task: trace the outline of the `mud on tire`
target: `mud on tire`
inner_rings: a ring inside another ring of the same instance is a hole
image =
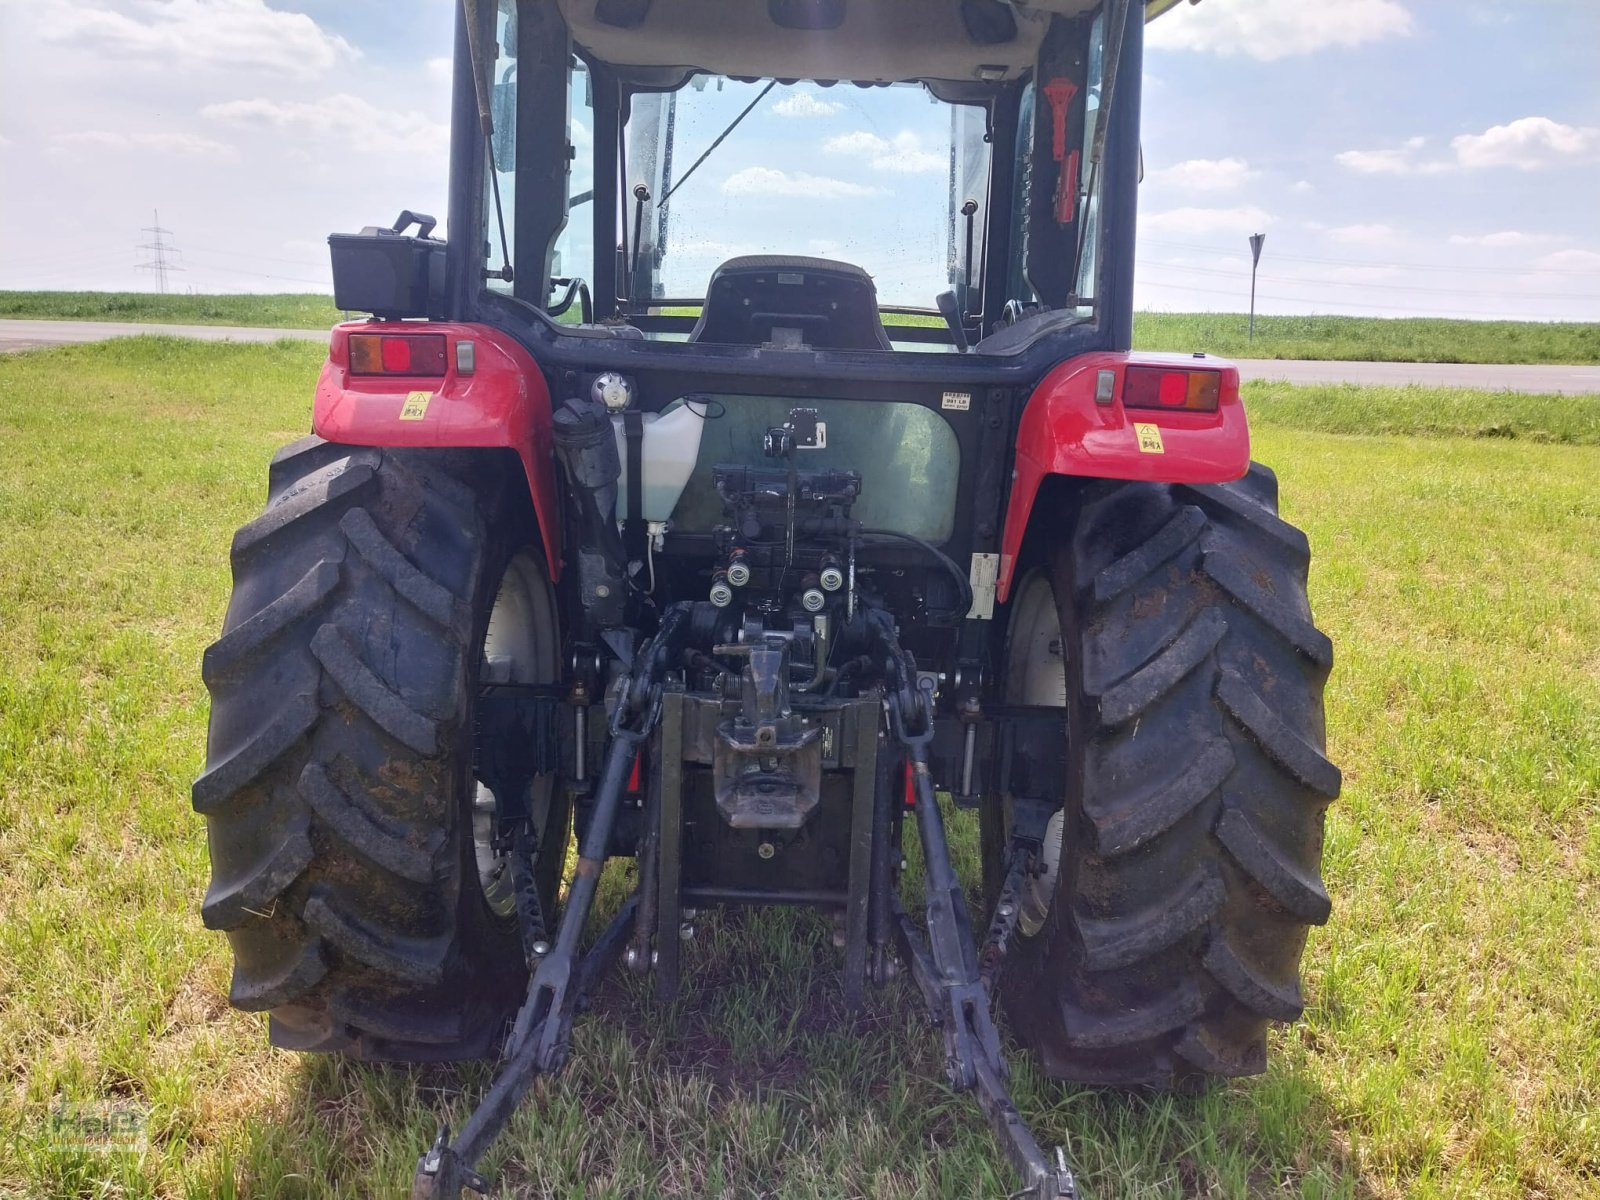
[[[471,831],[471,710],[486,619],[509,555],[528,537],[503,473],[438,452],[393,451],[336,445],[312,437],[283,448],[272,462],[266,510],[238,531],[232,546],[234,588],[221,637],[205,653],[203,673],[212,698],[206,769],[192,787],[193,806],[206,818],[213,877],[201,911],[206,926],[227,932],[235,958],[230,1001],[240,1009],[269,1012],[273,1044],[297,1050],[335,1050],[366,1058],[420,1060],[482,1056],[492,1050],[526,980],[515,922],[491,913],[479,887]],[[543,881],[552,903],[555,881],[547,869]]]
[[[1308,927],[1327,920],[1331,904],[1319,878],[1325,807],[1339,793],[1340,774],[1324,755],[1323,690],[1332,662],[1330,641],[1312,625],[1306,591],[1309,554],[1306,537],[1277,516],[1277,479],[1258,464],[1237,484],[1195,487],[1137,483],[1094,485],[1040,569],[1053,592],[1059,624],[1069,746],[1063,841],[1053,900],[1036,933],[1014,942],[1001,989],[1011,1025],[1053,1076],[1090,1083],[1170,1085],[1198,1076],[1262,1072],[1268,1022],[1295,1020],[1303,1010],[1298,971]],[[1004,852],[1003,825],[986,821],[985,866]]]

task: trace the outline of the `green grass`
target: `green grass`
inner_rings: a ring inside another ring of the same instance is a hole
[[[1435,437],[1494,438],[1587,445],[1600,445],[1600,395],[1497,393],[1425,386],[1299,385],[1263,381],[1245,383],[1242,390],[1252,427],[1286,427],[1304,431],[1346,434],[1421,435]]]
[[[1241,358],[1533,364],[1600,364],[1600,324],[1335,317],[1258,317],[1254,344],[1247,341],[1247,317],[1242,314],[1186,314],[1140,313],[1135,318],[1135,344],[1138,349],[1183,352],[1204,351]],[[0,319],[17,318],[160,322],[324,329],[344,318],[326,295],[160,295],[133,293],[0,291]],[[943,320],[936,315],[885,314],[888,325],[941,326]],[[697,305],[661,310],[672,315],[698,315]]]
[[[1308,943],[1305,1021],[1274,1035],[1270,1073],[1192,1097],[1100,1094],[1046,1083],[1019,1061],[1018,1100],[1044,1141],[1064,1141],[1094,1200],[1169,1197],[1600,1197],[1600,922],[1600,464],[1591,408],[1534,401],[1550,440],[1401,435],[1405,414],[1437,433],[1430,396],[1371,396],[1395,436],[1356,436],[1296,428],[1327,411],[1282,388],[1261,389],[1253,421],[1257,454],[1280,471],[1286,515],[1307,528],[1316,552],[1312,602],[1338,650],[1327,718],[1346,793],[1330,810],[1325,871],[1336,914]],[[269,1050],[263,1020],[227,1008],[228,948],[197,917],[207,873],[203,827],[186,793],[202,762],[206,707],[198,663],[224,612],[230,532],[258,510],[271,449],[304,431],[320,350],[309,345],[219,346],[142,339],[1,358],[0,362],[0,863],[0,1124],[0,1195],[32,1197],[399,1197],[441,1110],[457,1125],[488,1077],[482,1068],[372,1069]],[[704,919],[688,953],[686,994],[665,1012],[653,1009],[648,983],[616,980],[580,1022],[568,1072],[538,1085],[491,1164],[517,1196],[1000,1196],[1012,1180],[972,1102],[941,1085],[937,1034],[921,1027],[909,987],[897,980],[853,1023],[838,1007],[838,961],[825,920],[783,912]],[[123,1100],[152,1114],[146,1154],[98,1156],[50,1149],[41,1133],[54,1098]],[[1527,398],[1455,397],[1463,431]],[[952,825],[963,870],[974,874],[976,831],[963,814]],[[616,864],[603,903],[617,904],[628,874]]]
[[[142,322],[292,328],[325,329],[346,318],[326,294],[161,295],[144,293],[0,291],[0,319],[29,319]]]
[[[1142,313],[1135,316],[1134,344],[1137,349],[1184,352],[1204,351],[1237,358],[1515,364],[1600,364],[1600,324],[1319,316],[1300,317],[1258,316],[1253,344],[1248,337],[1248,317],[1243,314],[1188,314]]]

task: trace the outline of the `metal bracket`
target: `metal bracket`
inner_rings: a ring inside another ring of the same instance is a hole
[[[947,1076],[954,1087],[973,1090],[1005,1152],[1023,1178],[1025,1187],[1012,1195],[1029,1200],[1076,1200],[1075,1182],[1059,1149],[1052,1165],[1022,1120],[1006,1086],[1007,1069],[959,880],[953,866],[928,766],[931,718],[926,695],[914,698],[901,689],[887,697],[892,729],[904,748],[915,796],[915,809],[923,851],[925,879],[927,943],[925,948],[906,913],[895,903],[896,933],[902,956],[928,1007],[930,1018],[943,1027]],[[998,933],[998,958],[1001,962],[1016,908],[1015,894],[1026,859],[1018,854],[1006,882],[1012,894],[1011,914],[1003,917],[998,909],[991,927],[991,939]],[[890,631],[885,637],[884,653],[891,670],[904,680],[911,664]]]
[[[579,958],[578,945],[591,910],[637,747],[651,734],[662,713],[662,682],[668,664],[680,650],[687,615],[683,607],[669,610],[656,637],[639,651],[620,691],[611,724],[612,738],[554,945],[538,964],[506,1043],[504,1066],[453,1144],[443,1129],[430,1150],[419,1159],[412,1190],[413,1200],[458,1200],[464,1186],[486,1193],[488,1182],[472,1168],[505,1125],[538,1074],[558,1071],[568,1057],[572,1020],[590,988],[620,955],[633,928],[639,897],[631,897],[587,954]]]

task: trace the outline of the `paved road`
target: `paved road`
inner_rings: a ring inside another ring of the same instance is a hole
[[[328,335],[326,330],[284,329],[122,322],[57,321],[34,320],[0,320],[0,352],[34,349],[57,345],[101,341],[122,336],[157,334],[213,341],[270,342],[285,338],[326,342]]]
[[[1392,385],[1415,384],[1545,393],[1600,394],[1600,367],[1389,363],[1270,360],[1236,360],[1244,380],[1286,380],[1293,383],[1354,383]],[[0,320],[0,353],[149,333],[217,341],[265,342],[285,338],[324,342],[328,333],[318,330],[106,322]]]
[[[1277,360],[1235,360],[1245,380],[1285,380],[1295,384],[1344,383],[1387,385],[1419,384],[1432,386],[1540,393],[1600,394],[1600,367],[1533,365],[1513,365]]]

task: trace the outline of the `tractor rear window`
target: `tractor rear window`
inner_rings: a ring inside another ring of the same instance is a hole
[[[627,130],[627,216],[630,239],[636,216],[641,222],[640,278],[634,289],[635,298],[701,298],[714,268],[729,259],[749,255],[799,255],[837,260],[863,267],[874,278],[880,304],[932,309],[936,295],[955,285],[966,223],[959,210],[969,198],[979,206],[975,219],[981,245],[989,168],[982,109],[941,103],[922,85],[877,86],[792,84],[698,76],[677,92],[634,95]],[[635,210],[634,188],[641,183],[650,191],[642,211]]]
[[[722,503],[713,480],[713,467],[724,464],[772,466],[773,460],[762,455],[764,431],[783,422],[796,404],[815,409],[827,428],[827,448],[801,452],[798,465],[804,470],[848,469],[862,476],[861,494],[851,512],[864,526],[895,529],[939,542],[952,536],[961,451],[954,431],[935,411],[915,404],[807,398],[711,395],[694,397],[693,407],[708,414],[694,470],[671,518],[674,529],[705,533],[724,521]],[[678,400],[665,411],[670,412],[685,403]]]

